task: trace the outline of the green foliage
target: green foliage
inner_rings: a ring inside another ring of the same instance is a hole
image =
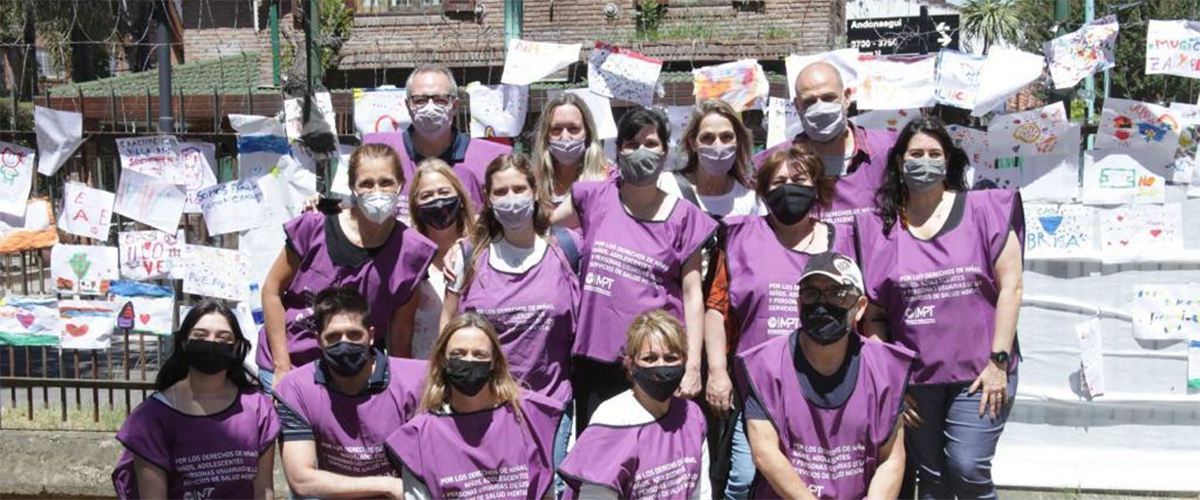
[[[95,42],[115,43],[132,29],[129,23],[120,16],[116,3],[106,0],[86,1],[64,0],[36,0],[30,3],[16,0],[0,1],[0,43],[9,44],[22,42],[28,13],[32,15],[40,46],[45,47],[55,65],[62,68],[70,68],[75,54],[73,43],[88,43],[93,49],[90,61],[85,61],[95,70],[104,69],[99,73],[102,77],[107,71],[107,58],[96,57],[103,52],[103,45]],[[27,10],[26,6],[32,6],[32,10]]]
[[[983,43],[982,52],[987,54],[992,45],[1003,42],[1012,44],[1018,42],[1022,23],[1020,19],[1019,11],[1013,0],[970,0],[963,6],[960,16],[961,30],[965,36],[981,39]]]
[[[1146,20],[1167,20],[1200,19],[1200,0],[1144,0],[1138,4],[1116,12],[1120,25],[1117,46],[1115,67],[1110,72],[1110,96],[1159,103],[1180,102],[1195,103],[1200,86],[1196,79],[1167,75],[1145,75]],[[1046,42],[1055,37],[1052,29],[1054,25],[1052,4],[1046,0],[1016,0],[1024,28],[1017,47],[1030,52],[1041,53]],[[1065,27],[1067,32],[1076,30],[1083,25],[1083,0],[1071,0],[1069,19]],[[1096,18],[1100,18],[1122,6],[1129,4],[1128,0],[1094,0]],[[1096,75],[1097,108],[1103,103],[1103,76]]]
[[[34,126],[33,116],[34,106],[31,102],[18,102],[17,117],[15,130],[33,130]],[[11,116],[13,112],[12,103],[12,97],[0,98],[0,127],[12,127]]]
[[[319,47],[318,58],[319,72],[323,77],[338,66],[342,57],[340,53],[342,47],[350,38],[352,33],[354,12],[346,7],[344,0],[319,0],[319,33],[314,36],[314,43]],[[281,60],[285,68],[303,69],[304,40],[303,31],[291,32],[282,32],[285,43],[281,46]],[[296,75],[294,71],[289,77],[303,79],[303,72]],[[302,0],[306,6],[307,0]]]
[[[660,23],[665,13],[665,6],[661,5],[655,0],[638,0],[635,17],[639,37],[646,40],[657,41],[660,37],[658,31]]]

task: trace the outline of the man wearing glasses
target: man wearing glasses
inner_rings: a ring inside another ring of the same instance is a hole
[[[496,157],[511,152],[511,147],[484,140],[473,139],[466,133],[458,131],[453,122],[459,109],[458,88],[452,73],[444,66],[428,65],[418,67],[409,75],[406,85],[407,95],[406,104],[413,123],[402,132],[364,134],[363,143],[384,143],[396,149],[402,160],[405,181],[411,180],[417,164],[426,158],[438,158],[452,166],[476,208],[482,206],[483,175],[488,163]],[[407,213],[409,183],[405,182],[399,203],[402,218],[410,220]]]
[[[744,417],[753,459],[759,473],[751,488],[750,498],[896,498],[901,484],[905,459],[903,429],[899,418],[903,410],[903,399],[910,376],[913,354],[905,349],[862,337],[854,330],[867,305],[861,273],[849,257],[830,251],[814,257],[807,264],[799,282],[798,301],[801,325],[793,334],[766,342],[738,356],[739,381],[747,392]]]

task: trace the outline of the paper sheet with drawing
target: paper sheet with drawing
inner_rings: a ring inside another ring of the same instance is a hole
[[[1181,204],[1173,203],[1162,205],[1127,205],[1099,212],[1102,257],[1106,263],[1132,262],[1142,260],[1155,261],[1168,260],[1184,253],[1183,232],[1183,212]]]
[[[118,253],[116,247],[60,244],[52,247],[50,263],[51,276],[55,283],[55,290],[65,294],[80,294],[103,295],[107,294],[109,282],[118,278]]]
[[[38,198],[29,200],[24,216],[15,216],[8,214],[0,213],[0,254],[12,253],[21,251],[48,248],[58,243],[58,232],[55,227],[54,222],[53,210],[48,200],[43,198]]]
[[[497,137],[518,137],[524,126],[528,109],[529,87],[524,85],[485,85],[478,82],[471,82],[465,89],[469,96],[470,112],[470,135],[474,138]]]
[[[1132,308],[1134,338],[1145,340],[1187,340],[1200,334],[1200,284],[1141,284],[1134,287]]]
[[[198,198],[208,233],[213,236],[242,231],[263,225],[267,222],[263,217],[270,209],[264,205],[264,197],[257,181],[241,179],[215,185],[199,191]]]
[[[110,347],[117,312],[112,303],[107,300],[59,300],[60,345],[64,349],[76,349],[87,350],[106,349]]]
[[[1062,103],[1058,102],[1041,108],[993,117],[988,127],[988,142],[993,154],[998,157],[1062,154],[1066,151],[1064,137],[1070,125],[1066,111]]]
[[[132,327],[131,331],[135,333],[143,333],[161,336],[170,336],[173,329],[174,303],[174,293],[172,287],[118,280],[111,282],[109,298],[115,308],[120,311],[127,302],[132,305],[133,310]]]
[[[169,183],[161,179],[125,169],[121,175],[115,199],[113,211],[164,232],[174,233],[178,226],[186,201],[187,195],[183,186]]]
[[[185,239],[183,230],[174,235],[157,231],[130,231],[118,233],[118,243],[120,271],[120,278],[140,281],[144,280],[174,278],[179,279],[184,276],[185,260]]]
[[[603,97],[625,100],[648,107],[652,105],[656,92],[658,79],[662,69],[663,61],[629,50],[597,41],[589,56],[588,75],[589,90]]]
[[[578,61],[581,44],[562,44],[543,42],[537,42],[513,38],[507,42],[507,49],[501,83],[512,85],[530,85]]]
[[[1081,196],[1083,202],[1089,204],[1106,205],[1126,203],[1164,203],[1166,193],[1165,168],[1161,166],[1154,168],[1146,168],[1148,164],[1159,163],[1156,156],[1137,150],[1129,150],[1124,152],[1093,150],[1084,153],[1083,177]]]
[[[92,188],[84,184],[76,182],[66,182],[63,187],[63,205],[57,223],[58,227],[65,232],[74,235],[101,240],[108,240],[116,194]]]
[[[860,51],[856,48],[846,48],[810,55],[799,55],[793,54],[786,57],[784,61],[787,81],[794,84],[787,85],[790,100],[794,100],[796,96],[794,83],[804,69],[814,62],[822,61],[828,63],[837,69],[845,87],[851,90],[852,100],[854,99],[855,91],[860,84],[864,74],[864,70],[860,65]]]
[[[970,110],[974,108],[979,89],[981,74],[986,57],[953,50],[944,49],[939,52],[936,65],[935,88],[935,97],[939,103]]]
[[[930,107],[935,104],[935,83],[936,55],[931,54],[922,56],[878,56],[862,55],[859,59],[859,64],[862,70],[862,80],[855,93],[858,109],[862,110],[879,109],[906,109]]]
[[[0,299],[0,346],[57,346],[59,342],[59,316],[57,299],[52,296],[23,296],[10,294]]]
[[[159,135],[154,136],[119,138],[115,140],[120,158],[123,171],[132,171],[161,179],[166,182],[176,184],[182,184],[182,177],[179,173],[180,155],[179,144],[176,138],[170,135]]]
[[[200,207],[196,197],[199,190],[215,185],[217,181],[215,170],[216,165],[215,144],[203,142],[179,142],[180,158],[177,182],[184,185],[187,197],[185,202],[184,213],[200,213]]]
[[[394,132],[402,130],[412,123],[405,101],[407,94],[406,90],[393,87],[369,89],[354,88],[353,92],[354,104],[354,119],[356,131],[360,134],[383,132]]]
[[[0,142],[0,212],[19,217],[24,216],[32,185],[36,162],[36,150],[5,142]]]
[[[1044,52],[1055,89],[1063,89],[1073,87],[1082,79],[1097,72],[1112,68],[1115,64],[1115,50],[1119,27],[1115,13],[1093,21],[1070,33],[1053,39],[1045,44]]]
[[[1192,78],[1200,78],[1200,20],[1148,20],[1147,30],[1145,70],[1146,74],[1164,74]]]
[[[239,302],[248,300],[250,291],[250,271],[240,251],[189,244],[186,246],[187,268],[183,283],[183,292]]]
[[[1095,239],[1096,218],[1096,208],[1075,204],[1034,204],[1026,203],[1024,208],[1026,233],[1025,242],[1026,250],[1025,259],[1095,259],[1099,254]]]
[[[56,110],[35,105],[34,116],[36,137],[38,148],[38,173],[47,176],[52,176],[73,154],[78,147],[83,143],[82,130],[83,117],[81,113]]]
[[[726,102],[739,112],[754,107],[760,99],[768,98],[769,86],[765,74],[756,59],[744,59],[738,61],[693,69],[693,95],[697,101],[705,99],[720,99]]]

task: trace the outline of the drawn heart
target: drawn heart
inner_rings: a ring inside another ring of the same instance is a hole
[[[143,248],[148,251],[149,250],[151,249],[152,245],[152,243],[148,241],[143,244]]]
[[[1045,232],[1051,235],[1054,235],[1061,224],[1064,217],[1061,215],[1050,215],[1039,217],[1039,221]]]
[[[1127,246],[1129,243],[1129,241],[1127,240],[1120,240],[1120,244],[1123,246]]]
[[[1158,237],[1163,231],[1160,229],[1153,229],[1149,231],[1153,237]]]
[[[1125,141],[1129,139],[1132,135],[1127,131],[1123,130],[1119,130],[1114,132],[1114,137],[1121,141]]]
[[[148,314],[139,314],[139,319],[143,325],[148,324],[151,318],[152,317]]]
[[[33,314],[27,313],[18,313],[17,318],[20,324],[25,328],[29,328],[34,322],[36,318]]]
[[[81,325],[67,324],[65,327],[67,333],[73,337],[80,337],[86,334],[89,329],[88,325]]]
[[[1123,221],[1124,217],[1123,215],[1117,215],[1117,217],[1116,217],[1119,222]]]

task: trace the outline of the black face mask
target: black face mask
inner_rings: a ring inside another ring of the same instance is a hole
[[[340,376],[349,377],[359,374],[369,361],[371,353],[367,346],[351,342],[339,341],[327,347],[322,354],[322,361],[328,369]]]
[[[444,373],[449,384],[456,390],[467,396],[476,396],[491,379],[491,361],[468,361],[456,358],[450,358],[446,367]]]
[[[768,192],[764,200],[771,214],[782,223],[789,226],[797,223],[807,215],[816,201],[817,193],[815,187],[788,183],[779,186]]]
[[[440,230],[448,228],[458,220],[461,209],[461,199],[457,196],[436,199],[419,205],[418,204],[415,218],[424,224],[436,229]]]
[[[183,344],[183,356],[188,366],[202,373],[212,375],[228,369],[239,361],[234,344],[196,339],[190,339]]]
[[[830,345],[845,337],[851,330],[851,323],[848,309],[825,303],[809,304],[802,305],[800,313],[803,332],[820,345]]]
[[[632,375],[636,382],[648,396],[657,401],[665,401],[672,396],[679,387],[685,372],[685,368],[682,364],[673,366],[635,367]]]

